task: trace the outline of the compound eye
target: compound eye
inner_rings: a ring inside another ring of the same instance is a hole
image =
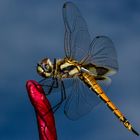
[[[46,64],[44,67],[45,72],[51,72],[52,70],[53,69],[49,66],[51,65]]]
[[[47,63],[45,66],[45,70],[48,71],[49,71],[49,65]]]
[[[37,72],[39,73],[43,73],[44,71],[42,67],[41,66],[37,66]]]

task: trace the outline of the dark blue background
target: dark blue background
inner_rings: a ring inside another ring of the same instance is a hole
[[[62,6],[65,0],[39,0],[41,1],[33,0],[1,0],[0,3],[0,140],[38,140],[38,134],[35,113],[27,95],[25,84],[28,79],[32,79],[39,80],[40,78],[36,73],[36,69],[35,67],[37,62],[44,57],[63,57],[64,55],[63,47],[64,29],[62,14]],[[86,20],[89,28],[92,39],[96,35],[106,35],[110,37],[115,44],[118,55],[119,67],[119,73],[113,77],[113,83],[109,90],[109,96],[126,116],[134,126],[140,133],[140,81],[139,83],[140,75],[140,0],[93,0],[81,1],[75,0],[76,5],[78,6]],[[64,115],[62,109],[61,109],[55,114],[57,131],[59,140],[125,140],[138,140],[139,138],[131,133],[126,129],[103,103],[102,103],[93,110],[90,114],[75,122],[68,120]]]

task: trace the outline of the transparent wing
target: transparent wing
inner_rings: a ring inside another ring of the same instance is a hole
[[[65,114],[68,118],[72,120],[76,120],[81,117],[85,115],[93,109],[93,107],[95,107],[100,101],[100,100],[95,93],[90,90],[80,79],[76,78],[75,77],[73,85],[68,91],[67,89],[68,97],[65,104],[64,109]]]
[[[79,10],[72,2],[66,2],[63,6],[63,17],[65,28],[64,46],[66,57],[70,59],[74,59],[80,62],[83,58],[87,54],[90,43],[91,42],[90,37],[86,23]]]
[[[100,83],[109,83],[112,81],[107,77],[115,73],[118,69],[118,65],[116,52],[114,46],[112,42],[108,37],[104,36],[96,36],[90,44],[90,37],[85,20],[84,19],[81,15],[79,10],[78,9],[74,4],[70,2],[66,2],[63,7],[63,16],[65,27],[65,33],[64,46],[66,57],[69,59],[73,59],[79,61],[83,66],[81,67],[83,67],[89,71],[94,75],[96,80]],[[100,100],[96,96],[93,92],[89,90],[87,86],[81,81],[78,79],[76,79],[72,88],[67,91],[68,93],[68,98],[66,102],[64,110],[67,117],[73,120],[77,119],[82,116],[88,113],[95,105],[99,103]],[[86,67],[89,66],[89,68]]]
[[[118,64],[116,51],[113,43],[109,37],[105,36],[98,36],[94,38],[90,45],[89,51],[87,55],[87,57],[84,62],[83,67],[89,71],[93,74],[95,78],[98,82],[103,88],[105,91],[107,86],[107,89],[111,83],[111,79],[107,76],[110,76],[114,74],[118,71]]]
[[[90,37],[86,23],[79,10],[74,4],[70,2],[66,2],[63,7],[63,16],[65,27],[65,37],[64,41],[65,41],[64,47],[66,56],[67,57],[70,59],[74,59],[82,63],[86,64],[91,63],[97,66],[104,67],[108,69],[109,70],[108,75],[114,74],[118,69],[118,65],[116,52],[114,46],[112,42],[108,37],[104,36],[98,36],[94,38],[92,42],[90,41]]]
[[[94,38],[90,45],[89,52],[87,56],[88,56],[85,62],[86,63],[91,63],[95,66],[97,70],[96,72],[100,74],[98,75],[102,75],[102,73],[103,71],[103,75],[104,75],[108,76],[114,74],[117,70],[118,72],[118,64],[116,51],[113,43],[109,37],[105,36],[98,36]],[[105,68],[107,70],[104,74],[104,72]]]
[[[46,95],[50,102],[53,108],[55,106],[61,101],[62,97],[62,82],[63,82],[65,86],[65,90],[69,90],[69,88],[71,88],[73,84],[73,79],[69,78],[67,78],[62,80],[58,79],[54,80],[53,78],[48,78],[44,79],[40,81],[39,82],[39,83],[42,87],[45,92]]]
[[[46,79],[41,79],[43,80],[39,81],[39,83],[42,87],[46,94],[46,95],[55,93],[56,92],[60,92],[61,82],[62,81],[63,81],[66,89],[69,89],[73,84],[73,79],[71,78],[66,78],[61,80],[57,79],[55,80],[52,78],[44,78]]]

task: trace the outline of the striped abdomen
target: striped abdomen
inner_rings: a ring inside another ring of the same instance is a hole
[[[85,73],[83,72],[79,77],[83,82],[84,80],[84,82],[90,89],[96,93],[96,95],[102,99],[113,113],[118,117],[116,118],[120,118],[119,119],[124,125],[127,129],[133,132],[137,135],[139,135],[132,127],[132,126],[129,122],[119,110],[107,96],[105,93],[96,81],[94,77],[95,76],[89,75],[91,74]]]

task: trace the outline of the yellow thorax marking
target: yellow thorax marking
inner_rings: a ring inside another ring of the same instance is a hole
[[[68,73],[71,75],[78,73],[80,71],[76,68],[75,68]]]
[[[60,68],[61,70],[69,66],[70,66],[74,65],[67,62],[66,62],[60,66]]]
[[[61,70],[69,66],[76,66],[79,72],[80,70],[80,66],[79,66],[77,61],[74,60],[64,59],[65,61],[65,63],[61,64],[60,68]]]

